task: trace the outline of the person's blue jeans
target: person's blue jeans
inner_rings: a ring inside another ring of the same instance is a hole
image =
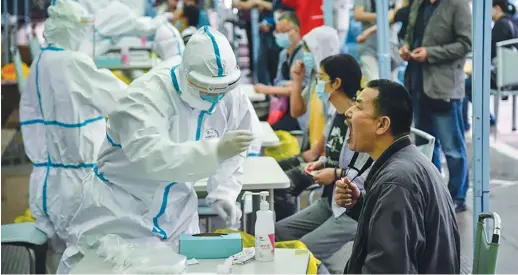
[[[272,85],[274,77],[275,77],[278,64],[280,49],[275,43],[275,39],[272,32],[266,33],[261,33],[260,39],[260,43],[259,54],[257,65],[257,82],[266,85]]]
[[[434,136],[436,140],[432,161],[437,168],[441,170],[441,162],[440,158],[442,149],[446,157],[449,174],[448,188],[453,200],[465,201],[467,191],[469,186],[468,161],[465,141],[464,136],[464,123],[462,110],[463,100],[456,99],[451,101],[451,108],[448,112],[442,113],[433,113],[423,106],[419,103],[419,93],[413,93],[415,127],[428,133]]]

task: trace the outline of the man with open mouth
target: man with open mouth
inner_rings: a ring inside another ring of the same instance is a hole
[[[412,103],[410,95],[403,86],[395,82],[381,79],[369,82],[364,90],[360,92],[353,107],[346,111],[347,124],[350,130],[350,135],[347,142],[351,150],[367,153],[375,161],[364,183],[365,193],[361,193],[357,185],[347,178],[336,182],[335,199],[338,205],[348,208],[346,213],[358,222],[357,232],[351,256],[344,273],[383,273],[402,274],[435,273],[447,274],[460,272],[460,241],[452,198],[438,171],[433,164],[416,146],[412,145],[409,136],[412,120]]]

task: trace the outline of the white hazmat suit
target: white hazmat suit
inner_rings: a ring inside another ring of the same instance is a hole
[[[179,235],[183,233],[198,233],[197,196],[193,188],[195,181],[209,177],[206,202],[229,224],[233,224],[239,219],[241,214],[235,203],[242,186],[236,176],[240,175],[246,151],[252,142],[252,117],[248,97],[238,88],[240,75],[235,56],[227,39],[220,33],[206,25],[195,33],[186,47],[183,56],[168,60],[169,66],[159,66],[133,82],[109,119],[106,137],[93,172],[84,179],[83,202],[69,225],[70,239],[57,272],[68,272],[82,257],[87,250],[95,249],[99,239],[108,234],[116,234],[125,239],[160,238],[176,249]],[[203,95],[199,91],[208,91],[210,96]]]
[[[179,32],[173,25],[167,22],[160,26],[157,30],[155,34],[153,45],[153,49],[158,55],[161,60],[166,60],[174,56],[182,55],[185,47],[183,40]]]
[[[44,35],[49,46],[44,47],[31,67],[25,91],[21,96],[20,105],[20,122],[26,154],[33,163],[33,170],[30,177],[29,202],[32,215],[36,218],[38,227],[52,240],[51,245],[54,250],[64,252],[64,243],[60,244],[59,240],[65,240],[67,235],[66,228],[80,202],[82,180],[94,167],[98,152],[105,137],[106,117],[113,109],[118,97],[127,86],[107,70],[98,70],[89,57],[76,51],[90,27],[84,23],[89,13],[75,1],[58,0],[47,9],[50,17],[46,20]]]
[[[138,44],[139,37],[147,37],[153,35],[158,28],[167,22],[167,15],[160,15],[155,18],[144,16],[146,0],[126,0],[122,1],[116,0],[80,0],[79,3],[87,9],[95,18],[95,56],[103,54],[112,47],[116,45],[123,46],[118,44],[122,38],[134,37]],[[88,43],[82,47],[82,51],[89,54],[92,52],[92,44]],[[133,42],[128,45],[133,45]]]

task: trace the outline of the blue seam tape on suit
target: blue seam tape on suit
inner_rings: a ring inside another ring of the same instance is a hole
[[[205,32],[209,37],[211,39],[215,54],[216,58],[216,61],[218,69],[218,77],[222,77],[223,75],[223,70],[220,53],[219,48],[216,42],[215,38],[210,32],[208,28],[208,26],[204,26],[204,30]]]
[[[122,148],[120,144],[115,143],[112,138],[107,134],[109,133],[106,133],[106,137],[108,141],[113,147],[117,147]]]
[[[104,118],[104,116],[99,116],[94,118],[85,120],[85,121],[78,123],[70,123],[60,122],[55,120],[47,121],[43,119],[38,119],[23,121],[20,122],[20,126],[23,126],[35,124],[43,124],[48,126],[53,125],[68,128],[79,128],[84,126],[90,123],[105,119]]]
[[[172,79],[173,85],[178,94],[182,95],[180,94],[183,92],[181,92],[176,75],[174,72],[174,70],[179,66],[177,65],[171,68],[170,74]]]
[[[40,163],[33,163],[33,166],[38,167],[47,167],[56,168],[73,169],[92,168],[96,167],[95,166],[95,163],[85,163],[71,164],[67,164],[48,162],[42,162]]]
[[[171,187],[177,182],[172,182],[166,186],[163,194],[162,203],[162,204],[158,214],[153,218],[153,222],[154,226],[152,231],[161,235],[162,235],[162,239],[164,240],[168,238],[167,233],[160,227],[158,223],[158,219],[165,213],[165,209],[167,208],[168,197]]]
[[[182,55],[181,46],[180,48],[179,38],[178,38],[176,33],[169,25],[169,24],[165,23],[166,27],[170,30],[173,35],[176,42],[176,45],[179,50],[179,54],[177,55]]]
[[[103,173],[102,173],[98,171],[98,167],[96,165],[93,170],[96,176],[104,182],[111,183],[104,177]]]
[[[42,206],[44,214],[48,216],[47,201],[47,192],[48,178],[50,170],[50,154],[51,153],[47,152],[47,163],[45,176],[43,184],[42,193]],[[44,50],[43,48],[39,55],[37,60],[35,73],[36,91],[37,94],[39,107],[42,119],[44,120],[44,114],[42,106],[41,96],[39,86],[39,64]]]

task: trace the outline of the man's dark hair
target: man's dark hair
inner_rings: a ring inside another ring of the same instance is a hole
[[[508,13],[509,11],[509,5],[507,0],[493,0],[493,7],[498,6],[499,6],[501,10],[505,13]]]
[[[360,67],[358,63],[355,58],[348,54],[336,54],[328,57],[324,59],[320,63],[324,70],[329,76],[331,81],[335,81],[336,77],[341,79],[341,84],[340,88],[350,99],[354,99],[357,93],[361,88],[361,84],[362,72]]]
[[[284,20],[286,20],[292,24],[300,28],[300,22],[298,18],[294,12],[289,11],[284,13],[280,16],[279,21]]]
[[[412,124],[413,112],[412,100],[410,95],[404,86],[396,82],[385,79],[381,79],[377,80],[373,80],[367,83],[367,87],[375,89],[379,91],[377,98],[375,99],[374,104],[377,114],[389,117],[391,122],[390,128],[392,135],[396,137],[410,132],[411,124]]]
[[[188,5],[183,7],[183,17],[187,18],[188,24],[190,26],[198,27],[197,26],[199,22],[200,12],[200,11],[198,7],[194,5]]]

